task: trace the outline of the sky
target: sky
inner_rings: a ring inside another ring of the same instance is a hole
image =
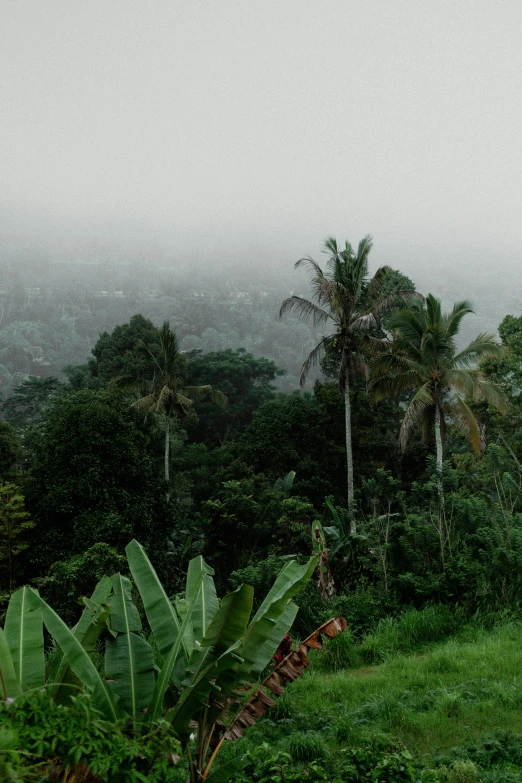
[[[253,263],[265,256],[286,264],[307,253],[317,254],[328,234],[356,243],[366,233],[374,235],[376,262],[391,261],[410,274],[441,261],[465,271],[476,265],[498,264],[500,273],[516,271],[522,259],[522,45],[522,4],[517,0],[205,0],[0,0],[0,228],[4,235],[59,236],[64,243],[74,236],[157,241],[179,254],[235,255]]]

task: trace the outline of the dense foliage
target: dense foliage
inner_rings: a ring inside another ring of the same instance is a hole
[[[385,618],[438,605],[464,619],[477,613],[521,610],[522,526],[522,318],[508,315],[499,326],[500,339],[481,333],[464,350],[459,344],[460,321],[472,322],[470,305],[463,300],[445,315],[435,295],[409,301],[415,285],[396,270],[383,269],[371,280],[367,274],[368,239],[358,251],[329,244],[331,274],[322,277],[314,261],[311,294],[291,294],[291,287],[264,289],[246,276],[234,284],[195,286],[189,276],[177,290],[161,274],[147,295],[135,289],[123,267],[117,272],[118,286],[109,296],[104,272],[97,283],[87,275],[83,293],[74,288],[58,319],[50,292],[39,285],[10,289],[0,335],[0,386],[4,393],[0,431],[0,592],[4,610],[14,589],[27,582],[73,627],[79,615],[78,599],[91,593],[104,574],[130,575],[123,551],[130,538],[140,539],[170,596],[182,591],[187,562],[201,554],[214,570],[217,587],[224,592],[247,582],[263,594],[290,555],[303,564],[311,554],[311,532],[317,519],[324,533],[322,561],[332,593],[329,597],[312,582],[295,598],[301,608],[293,632],[304,635],[332,615],[347,616],[353,634],[367,633]],[[331,324],[326,339],[313,325],[302,324],[292,311],[322,319]],[[310,391],[298,390],[302,362],[314,381]],[[388,765],[410,762],[391,746],[384,751]],[[251,778],[269,773],[253,756]],[[302,779],[320,779],[320,770],[302,767]],[[319,369],[312,370],[320,345],[326,350]],[[277,310],[287,295],[286,317],[280,321]],[[271,766],[285,768],[285,756],[277,756]],[[347,446],[352,468],[347,476]],[[317,755],[302,762],[319,763]]]

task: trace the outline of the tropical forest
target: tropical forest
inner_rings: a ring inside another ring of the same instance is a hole
[[[122,261],[87,265],[48,260],[6,264],[0,294],[0,531],[0,779],[9,782],[104,783],[233,783],[299,781],[410,783],[522,782],[522,407],[522,318],[506,314],[490,332],[474,328],[475,307],[463,289],[449,305],[394,267],[371,265],[372,236],[353,244],[326,239],[321,257],[304,256],[276,278],[246,270],[231,275],[176,273]]]

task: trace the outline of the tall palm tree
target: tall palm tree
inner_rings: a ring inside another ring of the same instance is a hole
[[[372,247],[372,239],[368,234],[360,242],[356,252],[348,241],[341,250],[334,238],[326,239],[324,252],[329,256],[325,271],[309,256],[296,261],[295,268],[305,266],[309,268],[312,296],[311,300],[295,295],[285,299],[280,308],[280,317],[291,310],[306,320],[311,319],[315,325],[330,323],[334,331],[322,338],[303,363],[300,380],[303,386],[310,370],[320,359],[324,353],[335,352],[339,358],[338,387],[344,399],[347,466],[347,499],[351,534],[357,532],[353,515],[354,493],[350,389],[350,382],[358,375],[368,379],[369,371],[365,356],[365,349],[371,350],[380,345],[381,341],[375,334],[381,315],[396,303],[397,297],[408,298],[416,293],[412,290],[401,290],[388,295],[375,305],[369,307],[367,293],[370,283],[381,281],[392,272],[391,268],[383,265],[370,280],[368,276],[368,257]]]
[[[423,428],[423,438],[427,439],[431,430],[435,435],[439,499],[443,503],[442,480],[443,450],[447,419],[451,419],[465,435],[475,451],[480,452],[484,446],[483,432],[476,416],[467,402],[485,401],[504,413],[506,409],[506,400],[500,388],[487,380],[478,367],[479,362],[488,357],[501,358],[505,351],[492,334],[481,333],[463,350],[457,351],[455,340],[464,317],[473,311],[468,301],[455,302],[452,311],[443,315],[440,301],[430,293],[425,300],[416,299],[409,308],[392,314],[387,325],[394,335],[388,351],[372,361],[374,397],[379,400],[390,394],[415,391],[401,425],[399,439],[400,449],[404,450],[413,429],[420,423]]]
[[[183,417],[188,415],[194,403],[206,398],[222,407],[226,407],[227,399],[224,394],[208,385],[196,386],[184,386],[183,363],[175,333],[170,328],[170,324],[166,320],[160,330],[159,340],[160,350],[156,351],[146,342],[142,340],[138,350],[147,355],[153,368],[153,375],[151,380],[135,382],[133,387],[142,395],[132,406],[146,413],[153,411],[164,415],[165,425],[164,470],[165,480],[168,486],[170,476],[169,472],[170,452],[170,436],[172,420],[177,416]],[[169,495],[167,490],[167,501]]]

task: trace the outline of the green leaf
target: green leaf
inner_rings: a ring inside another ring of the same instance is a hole
[[[142,626],[138,611],[132,599],[132,586],[129,579],[118,573],[112,576],[113,595],[110,602],[111,606],[111,630],[124,633],[136,632],[138,633],[142,630]]]
[[[259,674],[268,664],[277,650],[282,640],[291,628],[299,609],[298,605],[291,601],[289,601],[283,612],[273,626],[270,632],[259,646],[255,662],[255,666],[252,667],[251,673]],[[248,647],[246,651],[242,650],[239,652],[243,657],[248,654]]]
[[[33,590],[25,586],[16,591],[11,597],[7,611],[4,629],[6,639],[11,653],[16,676],[24,691],[44,685],[45,669],[43,629],[42,617],[38,608],[33,605],[29,598]]]
[[[214,571],[204,561],[202,557],[198,556],[190,561],[187,572],[186,595],[187,602],[195,601],[195,609],[192,622],[193,635],[198,641],[202,640],[212,619],[218,610],[219,602],[216,593],[214,582],[212,578]]]
[[[92,655],[99,637],[109,618],[110,608],[105,604],[112,590],[112,579],[105,575],[98,583],[90,599],[83,598],[85,608],[78,623],[73,629],[73,633],[88,654]],[[59,668],[51,691],[52,697],[59,703],[64,703],[72,693],[73,688],[81,683],[71,670],[67,659],[64,655]]]
[[[148,621],[161,656],[166,656],[174,644],[181,628],[181,622],[173,605],[167,596],[161,583],[143,548],[137,541],[133,539],[126,548],[126,552],[131,573],[140,593]],[[191,650],[187,645],[186,640],[183,640],[183,648],[186,660],[190,657]]]
[[[195,648],[188,664],[188,675],[183,683],[184,689],[181,693],[177,706],[167,715],[179,737],[186,737],[190,732],[189,721],[208,704],[208,698],[211,693],[216,692],[216,681],[221,673],[227,669],[237,666],[241,659],[237,653],[241,645],[252,608],[253,596],[253,587],[243,584],[239,589],[225,596],[221,602],[219,608],[210,625],[200,648]]]
[[[129,631],[128,633],[119,633],[116,639],[108,638],[106,642],[105,661],[105,672],[112,690],[119,696],[122,707],[132,716],[135,721],[140,717],[141,710],[148,708],[151,700],[154,688],[154,664],[152,648],[144,639]]]
[[[175,642],[168,654],[165,657],[163,665],[158,675],[152,699],[148,711],[149,718],[151,723],[160,717],[164,696],[173,673],[177,671],[180,660],[183,655],[182,646],[182,642],[185,637],[186,628],[190,627],[193,621],[192,619],[197,607],[200,608],[200,603],[198,599],[200,585],[206,574],[202,570],[198,575],[196,582],[192,582],[192,589],[193,598],[191,602],[183,601],[183,621],[182,626]],[[185,665],[182,666],[182,674],[176,678],[174,684],[179,688],[181,680],[185,673]]]
[[[223,671],[237,665],[238,656],[236,652],[242,642],[238,640],[220,656],[216,657],[212,648],[207,648],[204,654],[200,654],[194,664],[191,680],[182,692],[175,708],[166,714],[166,720],[172,723],[173,729],[181,740],[186,740],[191,732],[190,721],[208,705],[208,696],[216,691],[215,682]]]
[[[259,674],[267,664],[282,638],[275,642],[277,623],[287,611],[286,619],[281,621],[280,628],[284,628],[292,610],[287,609],[289,602],[298,591],[310,578],[318,564],[318,557],[312,557],[307,564],[299,565],[295,560],[285,564],[268,594],[262,603],[248,627],[240,654],[244,659],[238,670],[239,676],[250,677]],[[268,653],[274,644],[272,653]]]
[[[22,695],[22,688],[18,680],[16,675],[12,657],[7,642],[4,631],[0,628],[0,698],[5,701],[8,698],[15,698]]]
[[[262,640],[256,654],[256,670],[262,671],[272,658],[285,634],[289,631],[296,617],[299,607],[291,601],[287,605],[283,613],[273,625],[270,635]],[[222,698],[212,700],[208,714],[207,720],[209,724],[215,723],[220,717],[224,710],[228,708],[228,698],[238,683],[238,679],[243,679],[248,676],[245,672],[244,665],[238,662],[237,667],[225,670],[216,680],[216,685],[221,689]],[[240,656],[244,655],[243,650],[239,648],[238,652]]]
[[[114,721],[120,717],[121,712],[108,685],[101,677],[88,654],[74,634],[57,614],[32,588],[28,588],[31,603],[41,611],[46,628],[59,645],[66,657],[73,672],[93,695],[95,704],[107,719]]]
[[[252,609],[254,587],[243,585],[235,591],[225,596],[220,603],[219,607],[213,618],[201,643],[202,648],[213,646],[219,651],[230,647],[243,638]]]
[[[106,641],[105,664],[106,675],[114,692],[119,696],[123,708],[136,720],[142,710],[148,708],[154,688],[154,663],[152,649],[149,643],[135,634],[141,630],[141,622],[138,611],[132,600],[130,580],[118,573],[112,577],[113,593],[111,601],[111,628],[119,634],[114,638]]]
[[[292,488],[295,479],[296,473],[293,469],[282,479],[281,487],[281,491],[286,494],[288,494]]]

